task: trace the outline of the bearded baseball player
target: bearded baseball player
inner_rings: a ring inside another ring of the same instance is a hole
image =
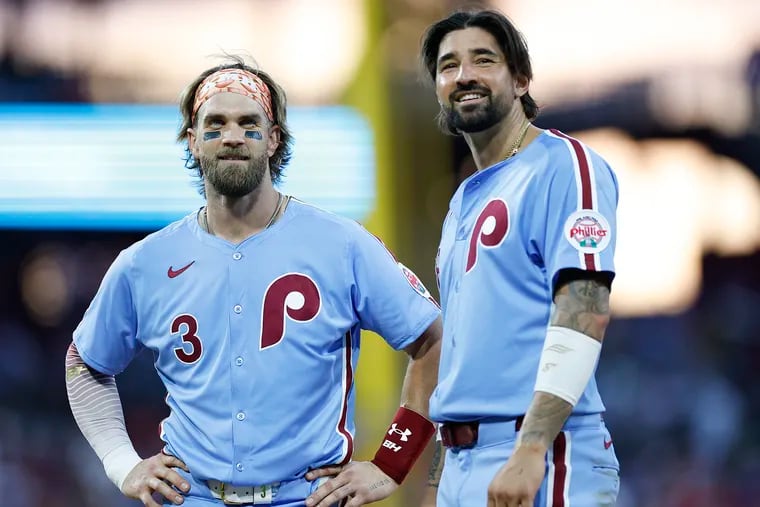
[[[493,11],[457,12],[431,26],[424,36],[421,55],[440,104],[440,125],[446,133],[465,137],[478,171],[462,182],[452,198],[443,227],[437,263],[444,327],[439,381],[430,403],[430,417],[441,424],[440,435],[446,450],[440,485],[436,469],[431,482],[438,507],[601,507],[615,504],[619,485],[619,467],[603,417],[604,406],[593,378],[609,318],[609,293],[614,273],[618,187],[615,174],[601,157],[579,141],[557,130],[543,130],[531,125],[539,110],[529,91],[532,72],[527,46],[520,32],[503,14]]]
[[[323,481],[306,473],[314,469],[348,473],[332,503],[348,498],[347,505],[357,506],[387,497],[400,485],[436,429],[428,419],[428,402],[437,378],[441,329],[438,306],[411,271],[400,265],[377,238],[353,221],[332,214],[278,192],[275,187],[290,157],[292,138],[287,126],[285,94],[267,73],[235,60],[201,73],[186,90],[180,103],[183,123],[178,136],[188,149],[188,165],[199,175],[206,206],[123,250],[112,264],[76,330],[66,358],[66,380],[70,406],[78,426],[103,463],[107,475],[125,495],[151,507],[160,505],[152,496],[162,497],[163,505],[240,505],[303,506]],[[354,445],[354,379],[359,356],[361,328],[377,332],[392,348],[405,351],[410,359],[401,394],[401,406],[370,462],[351,462]],[[168,417],[160,423],[161,451],[144,459],[137,455],[127,433],[115,379],[143,349],[150,352],[167,393]]]

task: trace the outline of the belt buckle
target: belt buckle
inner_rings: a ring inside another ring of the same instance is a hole
[[[456,449],[468,449],[472,448],[477,444],[479,424],[476,422],[468,422],[466,423],[446,423],[441,426],[441,439],[444,446]]]
[[[273,503],[274,489],[279,483],[270,484],[259,486],[235,486],[219,481],[207,481],[212,494],[216,499],[220,500],[226,505],[246,505],[250,504],[257,505],[268,505]]]
[[[238,494],[236,488],[232,487],[227,488],[229,485],[223,482],[220,482],[220,490],[219,492],[221,496],[220,498],[225,505],[241,505],[246,503],[247,498],[243,497],[241,498]]]

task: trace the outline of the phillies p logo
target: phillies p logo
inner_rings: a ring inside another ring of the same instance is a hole
[[[499,246],[503,241],[507,235],[509,228],[509,211],[506,202],[501,199],[495,199],[488,202],[480,213],[475,223],[470,239],[465,273],[469,272],[477,263],[478,251],[478,247],[489,248],[494,248]]]

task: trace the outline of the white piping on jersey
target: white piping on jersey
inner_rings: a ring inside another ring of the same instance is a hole
[[[579,141],[577,141],[581,147],[587,161],[591,199],[591,209],[597,211],[598,211],[597,189],[595,173],[595,169],[592,158],[588,152],[588,147]],[[599,252],[593,254],[594,260],[594,266],[598,268],[601,266],[601,262]],[[576,174],[576,178],[580,178],[579,170]],[[581,202],[579,199],[579,210],[582,206]]]
[[[351,460],[353,452],[353,437],[348,430],[348,408],[351,385],[353,384],[352,353],[352,346],[353,338],[350,330],[346,332],[344,340],[344,346],[342,366],[341,385],[342,390],[341,405],[341,410],[335,428],[336,433],[343,439],[342,450],[342,458],[339,463],[344,464]]]

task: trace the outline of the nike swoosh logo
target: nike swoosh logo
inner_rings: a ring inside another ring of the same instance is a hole
[[[184,272],[191,266],[194,264],[195,260],[185,266],[177,270],[174,270],[171,265],[168,269],[167,274],[169,278],[174,278],[180,275]]]
[[[612,442],[610,439],[609,441],[605,439],[604,442],[604,447],[605,449],[609,449],[612,444]]]

